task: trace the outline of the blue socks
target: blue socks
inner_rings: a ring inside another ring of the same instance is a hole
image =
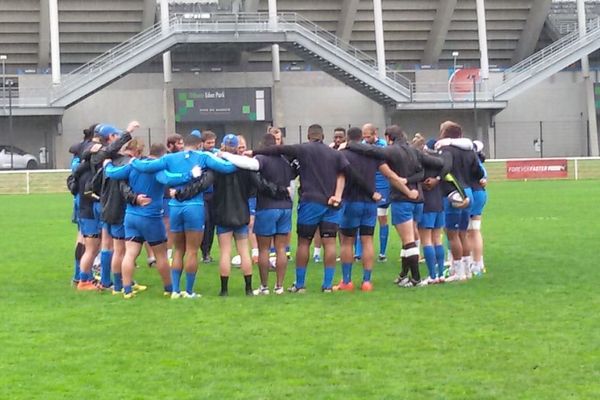
[[[186,272],[186,291],[188,294],[192,294],[193,292],[194,285],[196,276],[196,273],[195,272],[191,273]]]
[[[372,270],[363,269],[363,282],[370,282],[371,278],[371,276]]]
[[[164,292],[171,293],[173,292],[173,286],[172,284],[170,285],[165,285],[164,288]]]
[[[435,248],[435,254],[437,262],[438,268],[438,275],[439,277],[443,277],[445,257],[444,246],[442,245],[436,245]]]
[[[385,255],[386,253],[388,241],[389,231],[389,225],[382,226],[380,225],[379,235],[380,245],[380,252],[378,252],[382,255]]]
[[[172,286],[172,292],[179,293],[180,291],[180,283],[182,272],[182,270],[173,269],[171,270]]]
[[[122,273],[114,273],[113,277],[114,281],[114,285],[113,289],[118,292],[122,290],[123,288],[122,277]]]
[[[436,253],[433,246],[429,245],[423,247],[423,251],[428,270],[429,275],[431,279],[435,279],[436,277]]]
[[[80,281],[87,282],[92,280],[91,275],[91,273],[86,273],[82,271],[80,273]]]
[[[307,266],[297,266],[296,269],[296,282],[295,284],[297,288],[303,288],[305,287],[306,267]]]
[[[324,278],[322,288],[327,289],[331,289],[333,285],[333,279],[335,272],[335,266],[330,267],[326,266],[324,270]]]
[[[342,275],[343,283],[347,284],[347,283],[351,282],[352,268],[352,263],[342,263]]]
[[[111,273],[111,264],[113,252],[112,250],[107,250],[103,249],[100,254],[101,272],[101,282],[102,286],[107,287],[111,285],[110,279]]]
[[[124,288],[124,292],[125,294],[129,294],[132,293],[132,285],[125,285]]]

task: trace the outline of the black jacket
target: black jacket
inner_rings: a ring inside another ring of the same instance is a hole
[[[278,186],[264,179],[259,173],[245,170],[238,170],[230,174],[222,174],[211,171],[205,171],[200,180],[189,184],[177,191],[177,199],[183,201],[192,197],[201,192],[214,183],[213,206],[210,211],[215,225],[230,227],[236,227],[247,225],[250,219],[250,213],[247,201],[255,190],[277,199],[289,198],[287,187]],[[215,177],[202,179],[206,175]]]
[[[117,225],[123,223],[126,205],[128,203],[135,204],[136,199],[136,195],[125,181],[111,180],[104,175],[101,192],[100,201],[102,207],[101,220],[107,223]],[[124,155],[120,155],[112,159],[113,166],[123,166],[129,163],[132,157]]]

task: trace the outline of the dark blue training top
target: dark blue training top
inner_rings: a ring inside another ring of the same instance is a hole
[[[340,152],[344,155],[354,171],[361,176],[371,192],[375,192],[376,188],[376,172],[379,172],[379,168],[383,163],[383,161],[369,157],[345,149]],[[373,202],[372,198],[357,184],[353,181],[351,177],[347,177],[342,200],[350,202]]]
[[[267,180],[281,187],[288,187],[290,183],[296,176],[295,172],[288,161],[282,156],[273,156],[257,155],[256,158],[259,162],[260,170],[261,175]],[[270,209],[292,209],[292,203],[291,199],[286,199],[282,200],[274,199],[260,192],[257,193],[257,210]]]
[[[327,205],[329,198],[335,194],[336,183],[338,174],[343,173],[349,164],[345,157],[339,151],[331,149],[321,141],[313,141],[302,144],[271,146],[255,151],[255,154],[270,155],[284,154],[284,155],[295,158],[299,161],[300,191],[300,202],[316,202],[322,204]]]

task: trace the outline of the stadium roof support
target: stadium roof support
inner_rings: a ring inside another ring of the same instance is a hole
[[[359,0],[343,0],[340,16],[337,27],[336,31],[336,35],[344,41],[349,42],[350,40],[359,3]]]
[[[49,21],[50,33],[51,51],[52,83],[57,86],[61,81],[61,71],[60,50],[59,29],[58,0],[48,0],[49,10]]]
[[[424,50],[424,54],[422,59],[422,63],[431,65],[437,63],[442,51],[447,34],[452,20],[452,16],[458,0],[439,0],[435,18]]]
[[[512,59],[512,63],[515,64],[521,61],[533,53],[545,23],[547,17],[552,5],[552,0],[534,0],[524,27],[522,31]]]
[[[147,29],[155,23],[156,13],[156,0],[144,0],[143,6],[142,21],[142,30]]]
[[[50,62],[50,42],[49,9],[49,5],[48,0],[40,0],[40,8],[39,31],[38,63],[38,68],[47,68]]]

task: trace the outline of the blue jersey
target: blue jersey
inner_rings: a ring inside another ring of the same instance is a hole
[[[151,203],[146,206],[127,204],[126,213],[146,217],[161,217],[163,214],[163,195],[167,186],[172,186],[181,185],[190,181],[190,174],[174,174],[167,171],[153,172],[141,172],[134,168],[130,164],[120,167],[116,167],[110,162],[105,169],[105,173],[108,178],[116,180],[128,180],[129,185],[134,193],[139,194],[143,194],[151,198]]]
[[[133,168],[141,172],[152,173],[163,171],[168,171],[168,173],[189,175],[192,169],[197,166],[203,169],[209,169],[226,174],[236,171],[236,167],[228,161],[222,159],[217,157],[211,153],[191,150],[187,150],[179,152],[168,154],[156,160],[134,160],[132,163]],[[180,206],[184,204],[204,204],[203,193],[200,193],[192,198],[183,202],[173,199],[169,200],[169,206]],[[174,188],[180,188],[184,185],[178,184]]]
[[[390,184],[388,180],[378,169],[375,174],[375,185],[376,191],[381,193],[382,191],[389,190],[390,186]],[[379,147],[387,147],[387,142],[383,139],[379,138],[375,141],[374,145],[378,146]]]

